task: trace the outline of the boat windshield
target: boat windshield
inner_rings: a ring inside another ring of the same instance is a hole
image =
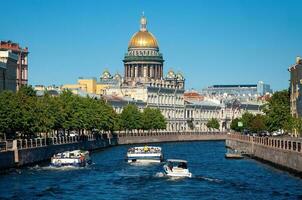
[[[187,163],[183,162],[169,162],[168,165],[171,169],[172,165],[174,167],[185,169],[187,169]]]
[[[178,164],[178,168],[187,169],[187,163],[182,162]]]

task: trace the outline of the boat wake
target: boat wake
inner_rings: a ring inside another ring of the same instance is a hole
[[[155,177],[160,177],[158,178],[165,177],[165,174],[161,172],[157,172],[155,175]]]
[[[212,178],[201,176],[192,176],[193,179],[206,180],[204,181],[219,183],[223,182],[223,180]]]
[[[132,163],[127,163],[133,166],[147,166],[159,164],[160,163],[148,162],[130,162]]]
[[[53,166],[41,166],[37,165],[33,167],[28,168],[31,170],[38,171],[46,170],[44,171],[50,170],[65,171],[74,170],[78,170],[88,168],[88,166],[84,167],[70,166],[63,166],[59,167]]]

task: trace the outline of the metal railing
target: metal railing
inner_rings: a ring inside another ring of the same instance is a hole
[[[75,143],[83,141],[93,141],[97,138],[93,135],[86,135],[84,136],[76,136],[56,137],[44,138],[24,139],[19,139],[15,140],[16,142],[16,146],[17,150],[43,147],[51,145],[61,145],[66,144]],[[13,140],[8,140],[6,141],[1,141],[0,144],[0,151],[4,151],[13,150]]]
[[[167,136],[188,135],[194,136],[199,135],[224,135],[228,132],[211,132],[193,131],[164,131],[160,130],[160,131],[121,131],[114,132],[116,133],[118,137],[146,137],[163,136]]]

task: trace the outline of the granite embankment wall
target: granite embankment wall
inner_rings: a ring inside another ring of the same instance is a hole
[[[26,141],[26,142],[19,140],[15,142],[14,148],[5,150],[0,152],[0,170],[32,164],[43,161],[48,160],[55,154],[60,152],[74,150],[78,149],[89,150],[95,150],[100,149],[111,146],[117,145],[117,138],[101,138],[95,139],[91,138],[83,141],[78,138],[74,139],[56,139],[51,140],[51,144],[47,144],[46,141],[44,143],[42,140],[38,142],[37,141],[31,142]]]
[[[0,170],[3,169],[9,168],[14,166],[15,162],[14,157],[14,151],[6,151],[4,152],[0,152]]]
[[[226,138],[226,133],[216,132],[152,132],[148,133],[146,132],[144,133],[119,133],[118,136],[118,144],[146,144],[150,143],[171,142],[192,141],[213,140],[225,140]]]
[[[301,151],[302,140],[295,139],[289,138],[279,138],[261,137],[257,137],[245,136],[234,134],[232,134],[227,136],[226,142],[226,146],[229,148],[238,150],[258,159],[268,162],[279,167],[281,167],[299,174],[302,175],[302,149]]]

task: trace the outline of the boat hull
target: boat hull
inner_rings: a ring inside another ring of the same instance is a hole
[[[157,159],[147,159],[133,158],[128,158],[127,161],[129,163],[158,163],[162,162],[161,160]]]
[[[174,170],[174,172],[172,168],[172,170],[170,169],[169,168],[167,165],[164,165],[164,174],[169,177],[187,177],[191,178],[192,177],[192,173],[191,173],[186,169],[180,170],[182,171],[178,170]]]
[[[161,153],[151,153],[147,152],[145,153],[127,153],[126,160],[129,163],[159,163],[163,161],[163,154]]]

